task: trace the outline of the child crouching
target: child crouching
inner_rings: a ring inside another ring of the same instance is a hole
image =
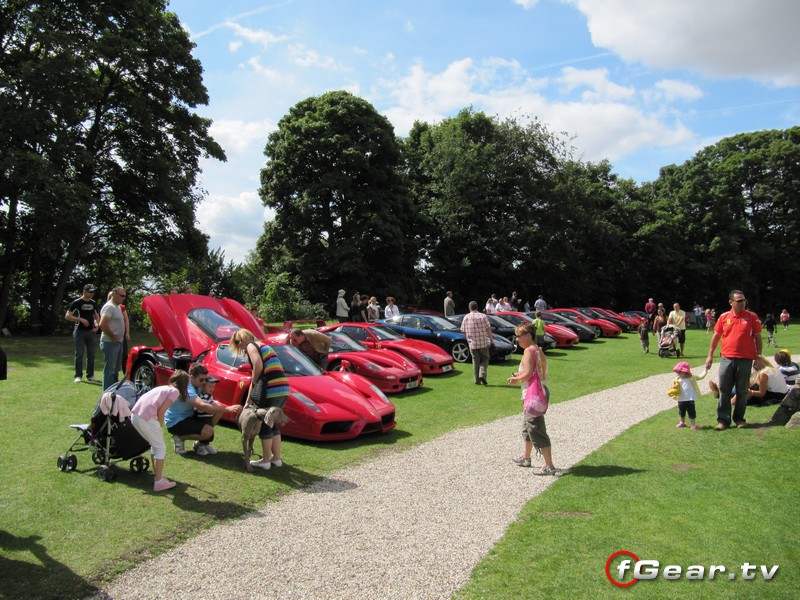
[[[697,381],[705,377],[706,373],[705,371],[699,376],[694,376],[691,371],[691,368],[688,362],[682,361],[677,364],[672,370],[679,376],[673,383],[672,388],[666,393],[678,401],[679,422],[675,427],[682,428],[686,427],[685,419],[688,413],[691,429],[701,429],[696,423],[696,414],[695,401],[701,396]]]

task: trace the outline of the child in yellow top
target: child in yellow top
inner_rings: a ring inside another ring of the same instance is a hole
[[[682,361],[677,364],[672,370],[679,376],[673,383],[672,388],[666,393],[678,402],[678,407],[680,420],[676,427],[681,428],[686,427],[685,419],[688,412],[690,424],[692,429],[700,429],[695,420],[696,416],[695,401],[701,396],[697,381],[705,377],[707,371],[703,371],[701,375],[695,376],[691,373],[691,368],[688,362]]]

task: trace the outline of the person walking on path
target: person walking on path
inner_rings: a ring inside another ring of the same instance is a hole
[[[452,291],[448,291],[444,300],[443,307],[445,316],[448,317],[455,315],[455,305]]]
[[[490,323],[486,315],[478,311],[478,305],[476,301],[470,301],[469,305],[470,313],[466,315],[462,321],[461,328],[467,339],[472,357],[474,380],[475,384],[487,385],[487,374],[490,355],[490,347],[494,349],[494,341]]]
[[[524,442],[524,452],[522,456],[512,460],[517,465],[523,467],[531,467],[531,454],[534,447],[542,456],[545,463],[543,467],[535,472],[536,475],[554,475],[557,471],[552,461],[551,442],[547,432],[544,415],[533,417],[523,411],[523,420],[522,435]],[[524,349],[523,357],[519,366],[519,370],[508,379],[508,383],[513,385],[520,382],[523,403],[532,375],[537,372],[548,397],[549,393],[544,385],[547,378],[545,371],[546,367],[540,359],[539,349],[534,340],[535,330],[532,324],[519,324],[515,331],[519,345]]]
[[[762,352],[762,327],[757,315],[745,309],[746,298],[741,290],[732,290],[729,294],[730,311],[723,313],[716,322],[705,365],[707,369],[711,367],[715,350],[721,339],[721,357],[719,371],[719,394],[716,430],[725,430],[731,426],[731,400],[734,388],[739,391],[748,390],[753,362]],[[739,429],[746,426],[745,415],[747,402],[742,401],[736,403],[733,413],[733,421]]]
[[[93,382],[99,381],[94,375],[96,340],[95,335],[98,330],[98,325],[100,318],[94,297],[96,290],[95,286],[91,284],[86,284],[80,297],[71,302],[65,315],[67,321],[73,323],[75,383],[80,383],[83,375],[83,362],[84,350],[86,355],[86,370],[87,380]]]
[[[680,346],[680,353],[683,357],[686,335],[686,315],[685,311],[681,310],[679,303],[675,302],[673,306],[673,311],[670,312],[667,319],[667,324],[677,326],[679,330],[678,339]]]

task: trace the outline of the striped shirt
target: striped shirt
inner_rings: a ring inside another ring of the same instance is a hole
[[[264,380],[266,384],[266,399],[270,399],[284,397],[290,393],[289,382],[278,356],[270,346],[257,344],[263,365],[260,378]]]

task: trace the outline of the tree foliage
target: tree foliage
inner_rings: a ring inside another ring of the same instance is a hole
[[[166,0],[65,0],[50,3],[25,0],[8,0],[0,9],[0,179],[0,201],[7,213],[0,236],[1,252],[0,323],[4,323],[16,277],[23,272],[28,279],[27,299],[33,324],[50,325],[61,316],[64,292],[90,277],[102,288],[120,283],[121,272],[101,276],[121,255],[134,254],[151,268],[174,266],[207,251],[207,240],[194,226],[194,208],[200,197],[195,187],[201,156],[225,160],[223,151],[208,133],[209,121],[198,116],[192,109],[208,102],[200,63],[191,56],[193,45],[174,13],[166,11]]]
[[[413,290],[416,255],[415,212],[406,192],[398,143],[390,123],[367,102],[346,92],[337,91],[305,99],[292,107],[269,138],[264,151],[268,160],[261,173],[260,195],[264,204],[277,212],[275,220],[267,224],[258,244],[258,253],[267,271],[299,276],[308,298],[335,298],[337,288],[369,289],[376,293],[410,294]]]

